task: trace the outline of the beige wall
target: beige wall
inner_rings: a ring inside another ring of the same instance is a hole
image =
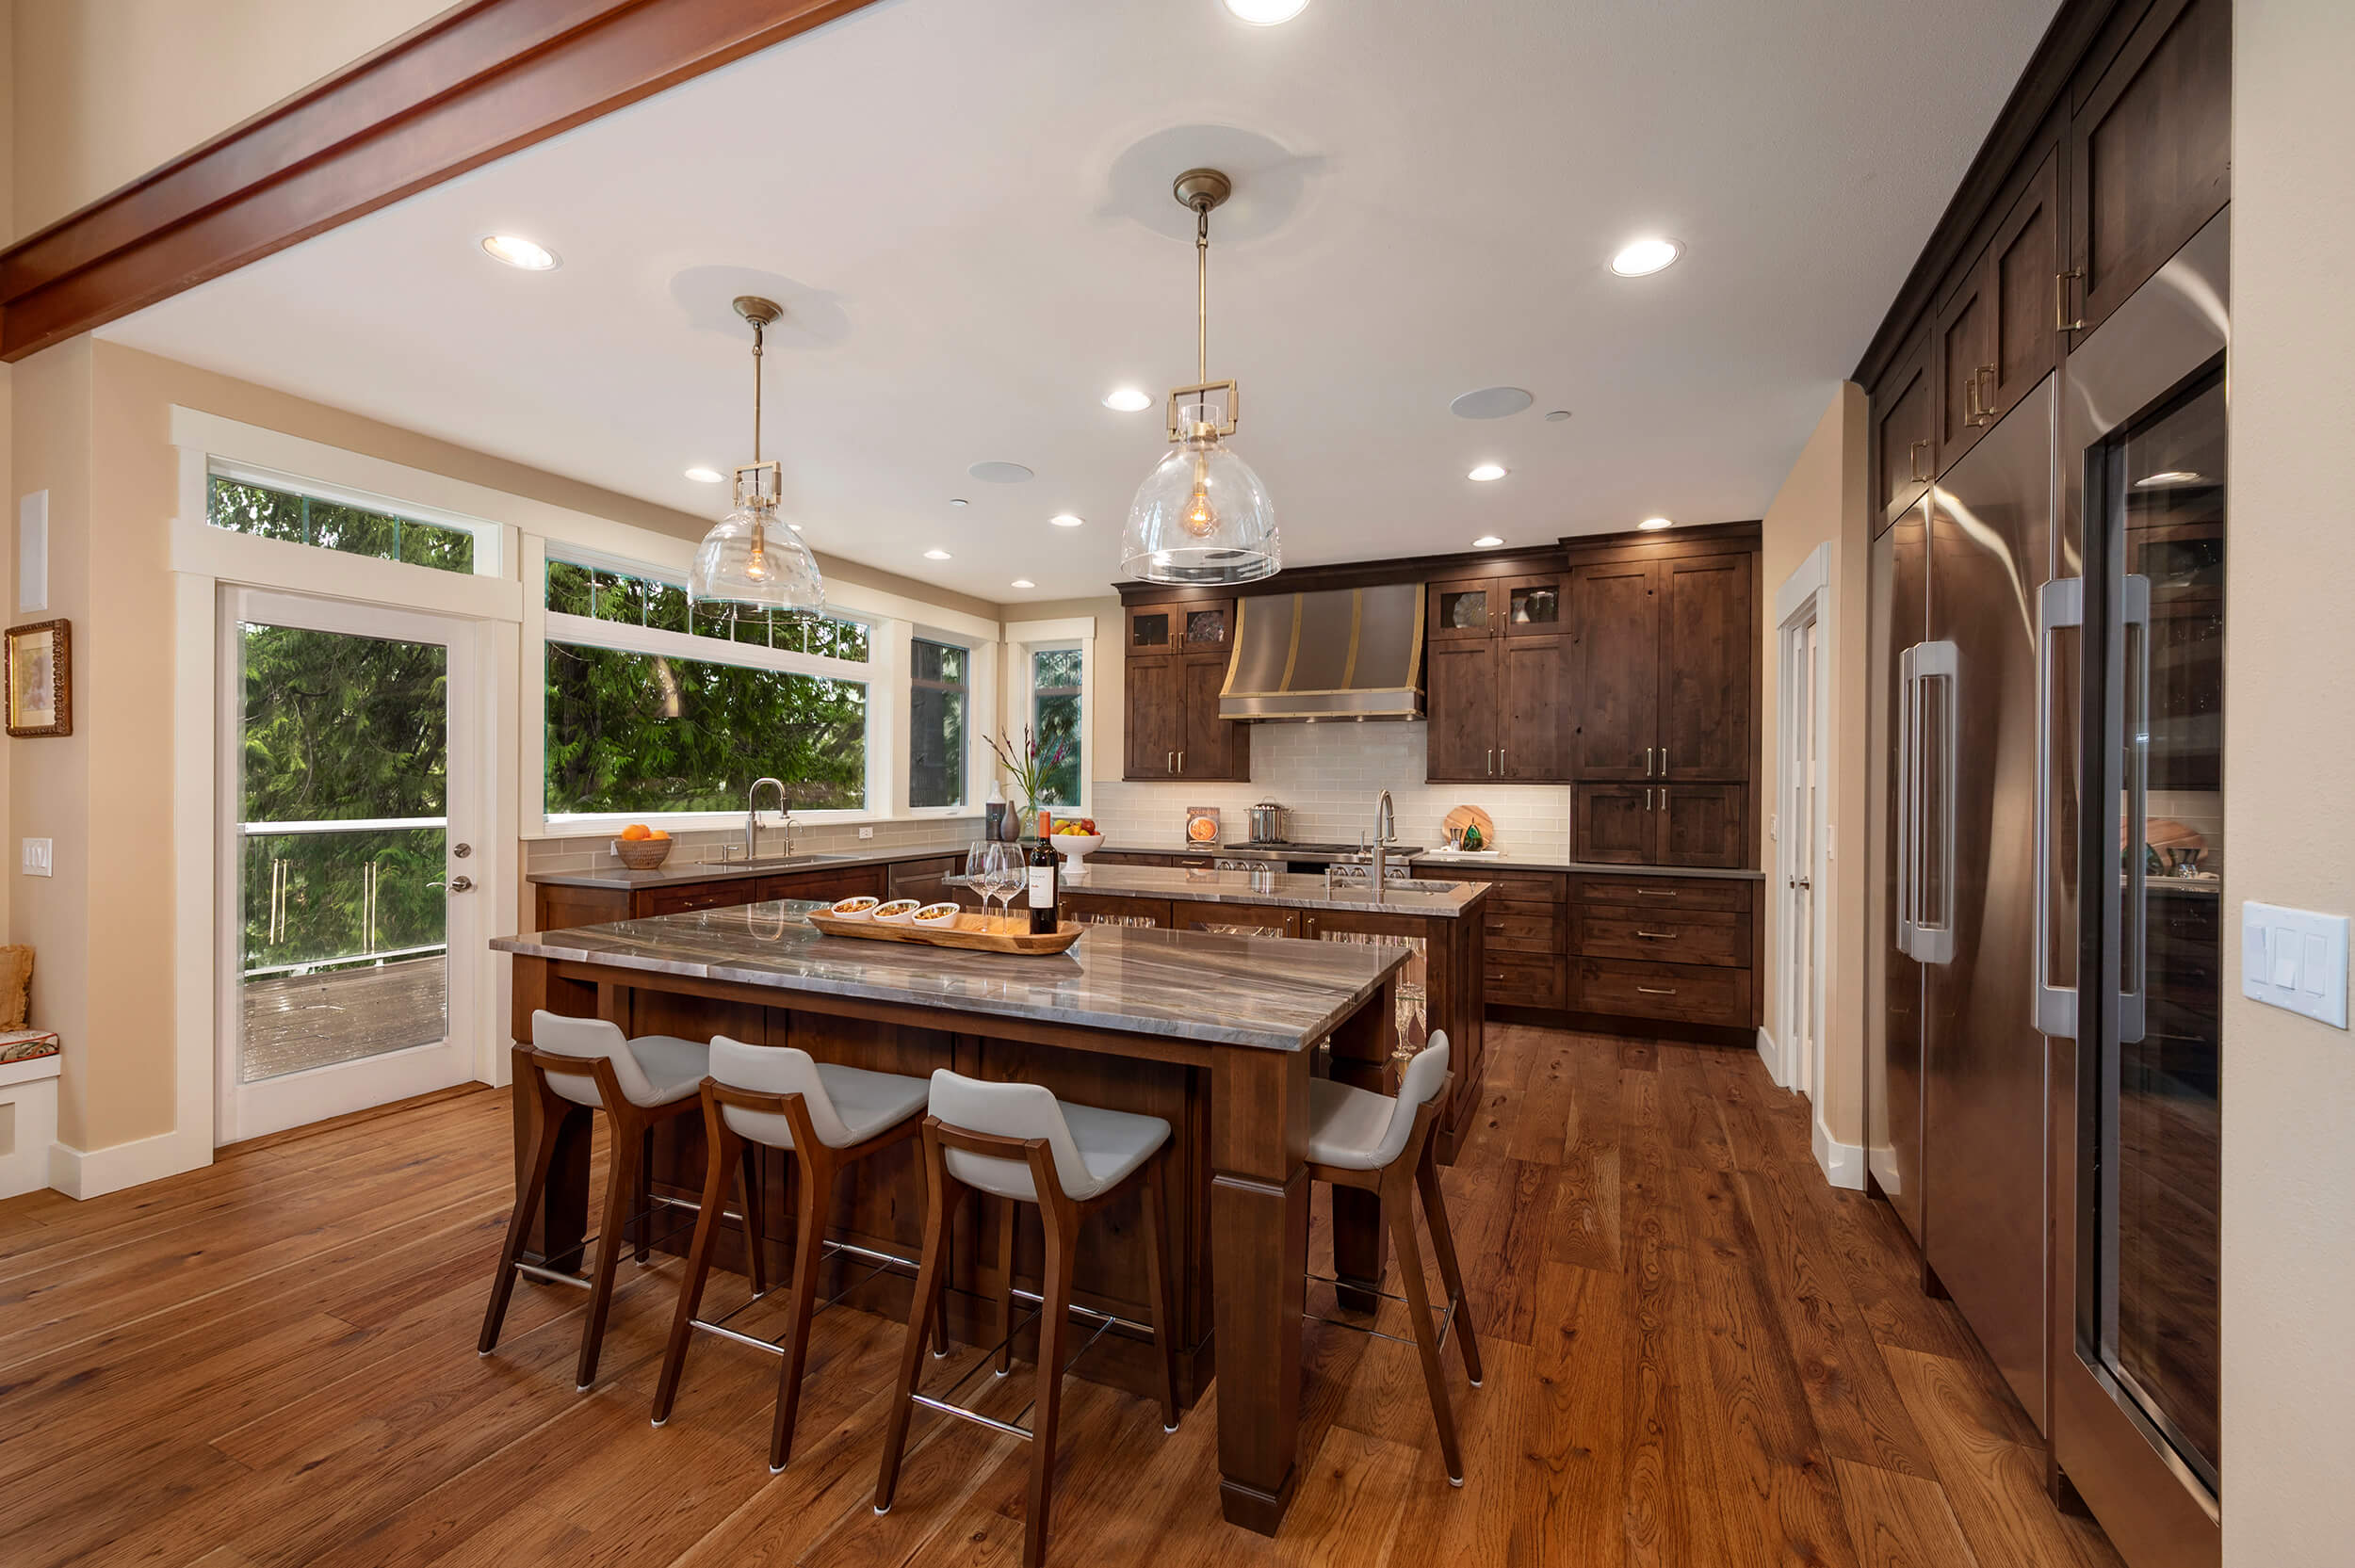
[[[59,1128],[60,1140],[86,1153],[171,1132],[174,1115],[171,755],[173,623],[168,526],[179,505],[178,452],[170,444],[170,411],[175,403],[515,494],[685,538],[701,537],[709,522],[84,335],[15,365],[8,534],[12,542],[16,496],[41,487],[51,491],[51,615],[74,622],[74,736],[8,742],[10,938],[36,945],[35,1019],[65,1035]],[[999,607],[846,562],[820,560],[827,575],[997,620]],[[46,880],[13,875],[14,839],[43,835],[55,840],[56,876]]]
[[[9,239],[26,234],[89,203],[373,50],[447,8],[448,0],[14,0],[15,207]]]
[[[1833,610],[1827,654],[1832,680],[1828,711],[1823,715],[1821,787],[1828,792],[1830,862],[1817,894],[1825,903],[1827,944],[1822,953],[1827,1010],[1822,1028],[1823,1083],[1814,1107],[1825,1136],[1842,1144],[1861,1144],[1864,1089],[1863,962],[1865,918],[1867,556],[1869,544],[1865,464],[1866,400],[1860,387],[1843,382],[1764,515],[1762,529],[1761,574],[1764,609],[1759,655],[1763,686],[1760,744],[1762,860],[1767,878],[1763,1019],[1779,1041],[1783,959],[1773,915],[1785,870],[1780,858],[1790,825],[1775,823],[1782,783],[1778,767],[1779,633],[1775,607],[1778,591],[1820,544],[1829,543]]]
[[[2347,825],[2355,792],[2355,623],[2345,600],[2355,573],[2355,532],[2340,461],[2355,428],[2355,293],[2347,286],[2347,256],[2355,251],[2355,214],[2343,200],[2317,200],[2317,174],[2355,166],[2355,115],[2342,79],[2355,53],[2355,10],[2337,0],[2238,0],[2235,8],[2230,475],[2231,526],[2227,589],[2225,817],[2229,853],[2223,1027],[2222,1349],[2225,1563],[2237,1568],[2346,1562],[2355,1537],[2355,1491],[2347,1479],[2355,1438],[2355,1043],[2349,1034],[2241,997],[2238,906],[2248,898],[2346,914],[2355,903],[2355,841]]]

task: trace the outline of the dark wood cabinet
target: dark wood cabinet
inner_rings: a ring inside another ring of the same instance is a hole
[[[1938,318],[1939,398],[1936,468],[1942,473],[2049,373],[2057,361],[2059,332],[2054,305],[2063,225],[2058,192],[2059,150],[2048,142],[2040,159],[2012,191],[1986,240],[1954,282]]]
[[[1569,643],[1565,636],[1564,579],[1557,574],[1437,581],[1426,595],[1426,777],[1433,782],[1559,783],[1570,777],[1566,716]]]
[[[1751,769],[1750,700],[1755,636],[1753,625],[1753,557],[1746,552],[1671,558],[1660,562],[1660,710],[1657,731],[1660,752],[1658,778],[1672,781],[1746,781]]]
[[[2157,0],[2112,55],[2088,60],[2079,72],[2070,125],[2070,262],[2059,301],[2065,321],[2080,342],[2227,203],[2230,196],[2232,10],[2230,0]]]
[[[1658,836],[1656,818],[1657,785],[1612,783],[1577,784],[1573,799],[1573,838],[1575,858],[1583,863],[1641,865],[1650,862]]]
[[[1207,782],[1248,781],[1249,725],[1220,719],[1218,703],[1231,648],[1237,608],[1233,600],[1131,606],[1127,608],[1123,683],[1125,733],[1122,777],[1131,781],[1192,779]]]
[[[1656,560],[1639,559],[1576,566],[1570,574],[1575,715],[1571,736],[1573,774],[1580,780],[1638,780],[1650,776],[1656,764],[1659,680],[1659,622]]]
[[[1931,370],[1932,324],[1924,322],[1871,388],[1871,438],[1872,496],[1878,510],[1876,532],[1918,499],[1935,476],[1937,434]]]
[[[1720,1031],[1751,1031],[1761,1020],[1755,978],[1759,961],[1758,902],[1762,883],[1755,880],[1581,875],[1568,878],[1567,1008],[1581,1014],[1698,1026]]]
[[[1574,790],[1573,814],[1574,855],[1580,862],[1600,865],[1651,865],[1735,870],[1747,865],[1747,786],[1729,784],[1582,784]]]
[[[1298,909],[1204,902],[1190,900],[1172,900],[1172,917],[1177,929],[1237,935],[1296,938],[1301,935],[1303,913]]]

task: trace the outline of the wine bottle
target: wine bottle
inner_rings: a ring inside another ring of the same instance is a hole
[[[1053,934],[1059,928],[1058,856],[1053,848],[1051,812],[1042,811],[1039,815],[1037,842],[1029,861],[1028,902],[1031,933],[1034,935]]]

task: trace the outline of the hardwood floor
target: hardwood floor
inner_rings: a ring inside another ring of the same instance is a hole
[[[698,1342],[669,1425],[652,1429],[647,1409],[681,1265],[624,1266],[597,1387],[572,1388],[582,1292],[521,1285],[497,1355],[472,1353],[512,1186],[507,1097],[485,1090],[245,1149],[207,1170],[82,1204],[47,1192],[0,1204],[0,1552],[10,1564],[649,1564],[987,1565],[1017,1557],[1027,1456],[1015,1441],[939,1417],[918,1419],[892,1512],[869,1506],[900,1324],[839,1308],[817,1318],[794,1462],[782,1477],[765,1468],[774,1363],[720,1341]],[[1755,1055],[1495,1025],[1485,1117],[1445,1181],[1486,1359],[1485,1387],[1469,1389],[1450,1355],[1468,1485],[1446,1484],[1412,1347],[1310,1326],[1300,1492],[1275,1542],[1223,1525],[1216,1496],[1214,1391],[1167,1436],[1150,1404],[1074,1380],[1068,1390],[1051,1561],[1073,1564],[1679,1565],[1806,1563],[1864,1568],[2117,1564],[2098,1528],[2048,1502],[2035,1431],[1947,1303],[1923,1297],[1901,1229],[1884,1204],[1827,1188],[1810,1156],[1805,1105],[1773,1088]],[[715,1275],[711,1313],[743,1299],[741,1279]],[[736,1320],[774,1334],[782,1309],[761,1301]],[[1029,1396],[1020,1375],[995,1391],[1004,1417]]]

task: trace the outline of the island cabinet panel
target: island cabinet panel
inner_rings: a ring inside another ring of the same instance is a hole
[[[1177,929],[1210,931],[1235,935],[1296,938],[1302,934],[1303,911],[1295,909],[1173,899],[1170,915]]]
[[[1486,943],[1482,923],[1470,918],[1436,918],[1379,913],[1368,909],[1300,911],[1299,936],[1310,941],[1405,947],[1412,957],[1396,977],[1394,1037],[1402,1046],[1420,1048],[1434,1030],[1449,1035],[1454,1087],[1434,1136],[1440,1163],[1452,1163],[1476,1123],[1482,1093],[1486,1039],[1482,978]],[[1377,1083],[1368,1076],[1362,1085],[1395,1093],[1395,1075]]]
[[[586,888],[544,883],[535,885],[535,929],[544,931],[612,922],[630,917],[631,896],[627,888]]]
[[[1064,918],[1081,924],[1104,924],[1163,929],[1172,926],[1172,906],[1169,900],[1133,897],[1123,895],[1095,894],[1065,887],[1059,890],[1058,902]]]
[[[642,891],[633,900],[632,914],[645,916],[690,913],[758,901],[757,879],[744,877],[702,882],[673,884]]]
[[[757,901],[790,899],[831,902],[845,897],[864,896],[885,897],[887,888],[886,867],[879,865],[844,867],[764,877],[757,881]]]
[[[1653,776],[1659,694],[1659,626],[1656,562],[1646,559],[1581,565],[1571,571],[1571,628],[1576,710],[1571,741],[1573,769],[1580,780],[1639,780]]]

